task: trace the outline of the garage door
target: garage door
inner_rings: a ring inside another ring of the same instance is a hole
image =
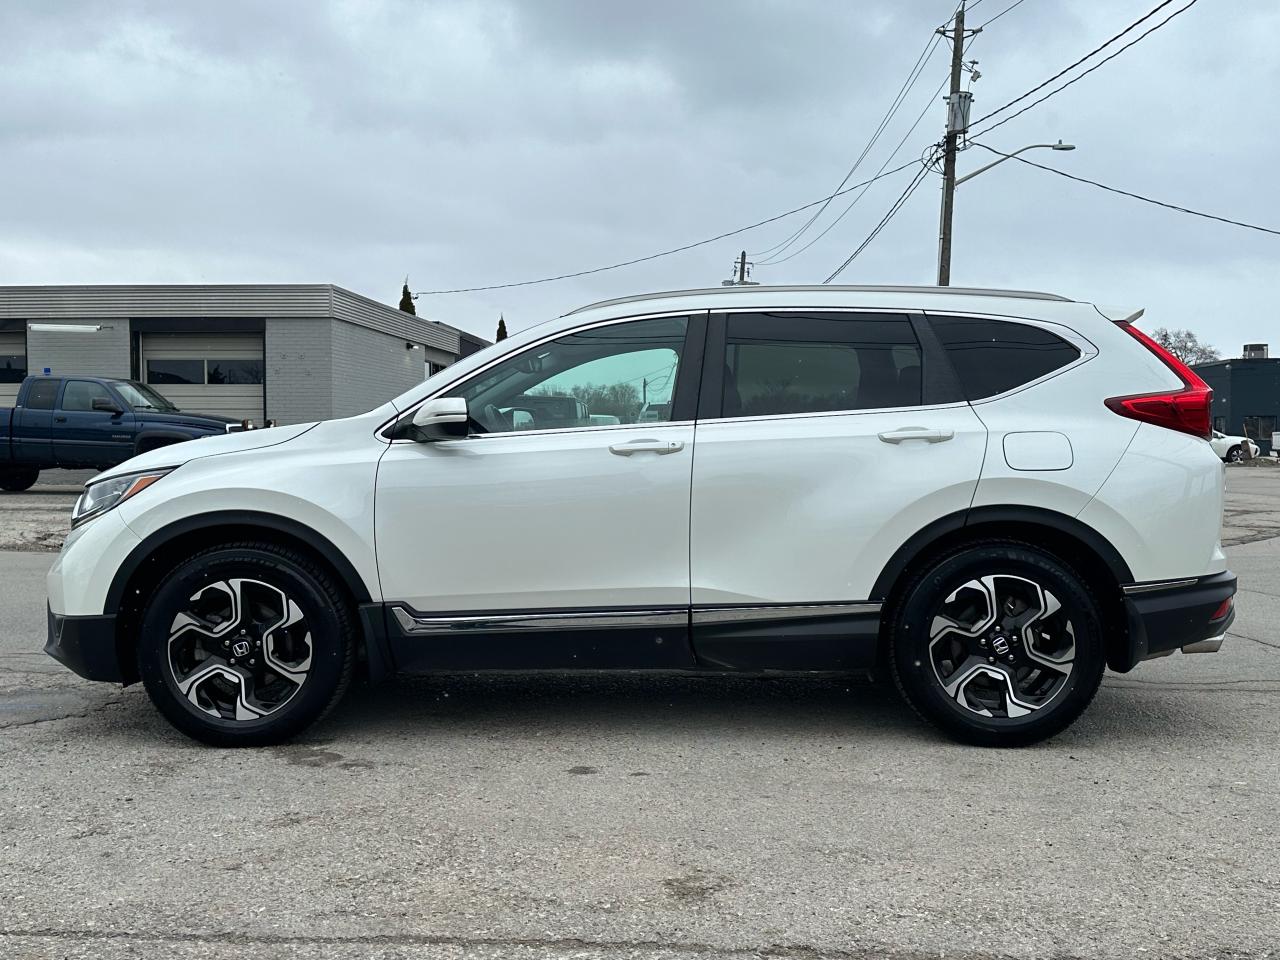
[[[0,333],[0,407],[12,407],[15,403],[18,390],[22,380],[26,374],[26,359],[25,334],[21,332]]]
[[[181,409],[193,412],[213,414],[239,419],[253,419],[259,426],[264,420],[263,363],[263,340],[261,335],[229,335],[144,334],[142,338],[141,374],[144,380]]]

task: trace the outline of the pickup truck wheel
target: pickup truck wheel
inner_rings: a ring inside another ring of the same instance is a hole
[[[336,705],[350,682],[354,661],[353,624],[349,605],[333,576],[305,555],[268,543],[244,543],[207,549],[179,565],[157,589],[143,614],[137,652],[139,671],[149,696],[163,715],[186,735],[216,746],[255,746],[283,742],[316,721]]]
[[[890,665],[901,692],[918,713],[957,740],[983,746],[1022,746],[1060,733],[1083,712],[1099,688],[1106,660],[1098,606],[1080,576],[1056,556],[1034,546],[1012,541],[988,541],[965,547],[934,560],[910,582],[891,612]]]
[[[20,468],[0,471],[0,489],[10,492],[19,492],[27,490],[35,484],[39,476],[39,469],[32,469]]]

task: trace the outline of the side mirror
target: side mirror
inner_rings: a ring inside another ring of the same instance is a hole
[[[462,398],[450,397],[430,399],[416,410],[411,420],[417,440],[428,442],[465,437],[468,433],[469,417],[466,400]]]
[[[96,397],[92,399],[91,406],[92,410],[108,412],[114,415],[120,414],[123,412],[111,399],[100,397]]]

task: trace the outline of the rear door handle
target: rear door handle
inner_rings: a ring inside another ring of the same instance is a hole
[[[64,416],[55,416],[53,422],[58,423],[63,423],[67,422],[67,418]]]
[[[609,451],[614,454],[621,456],[630,456],[636,453],[654,453],[660,455],[665,455],[675,453],[683,449],[684,445],[683,441],[667,441],[652,439],[638,439],[610,444]]]
[[[882,442],[897,444],[910,440],[922,440],[929,443],[937,443],[951,440],[954,436],[954,430],[949,430],[921,427],[907,427],[889,431],[881,432],[877,435]]]

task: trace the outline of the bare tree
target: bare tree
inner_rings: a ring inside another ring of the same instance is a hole
[[[1185,364],[1192,365],[1211,362],[1220,359],[1219,351],[1214,347],[1206,343],[1202,343],[1194,332],[1184,329],[1169,329],[1162,326],[1154,330],[1151,335],[1154,340]]]

